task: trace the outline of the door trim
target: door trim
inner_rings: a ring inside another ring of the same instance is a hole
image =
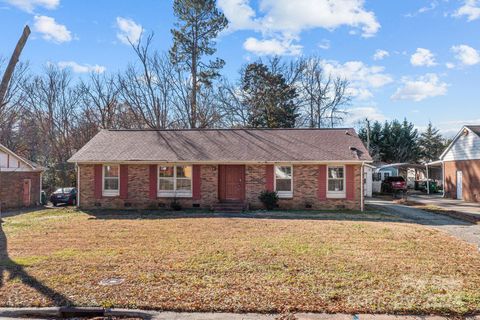
[[[229,168],[233,170],[233,168],[241,170],[242,181],[241,184],[241,193],[239,201],[245,201],[246,188],[245,177],[245,165],[218,165],[218,198],[220,202],[233,201],[235,200],[226,200],[226,176]]]

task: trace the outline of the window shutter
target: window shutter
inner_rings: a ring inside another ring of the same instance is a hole
[[[127,199],[128,197],[128,165],[120,165],[120,198],[123,199]]]
[[[157,198],[157,165],[150,165],[149,168],[149,198],[153,200]]]
[[[94,166],[94,191],[95,199],[101,199],[102,197],[102,193],[103,177],[102,172],[103,168],[102,164],[97,164],[95,165]]]
[[[266,165],[266,171],[265,175],[266,179],[266,184],[265,189],[268,191],[274,191],[274,165]]]
[[[327,166],[325,165],[319,165],[318,170],[318,198],[323,201],[326,200],[327,186]]]
[[[193,165],[192,171],[192,195],[194,200],[200,200],[201,198],[201,166],[199,165]]]
[[[355,166],[353,165],[346,165],[346,199],[349,200],[354,200],[355,198]]]

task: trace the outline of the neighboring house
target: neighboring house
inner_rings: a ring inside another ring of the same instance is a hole
[[[472,202],[480,202],[480,126],[469,125],[463,127],[439,158],[443,162],[445,194],[444,192],[445,197],[457,199],[461,199]]]
[[[44,170],[42,167],[23,158],[17,155],[12,151],[0,144],[0,203],[1,209],[9,209],[32,206],[40,204],[42,183],[41,185],[41,177]]]
[[[102,130],[68,161],[76,164],[78,176],[78,206],[85,208],[150,208],[169,207],[174,199],[184,208],[199,207],[221,210],[233,206],[255,209],[263,207],[258,196],[264,190],[277,191],[280,198],[278,207],[286,209],[325,209],[338,208],[363,209],[362,165],[372,160],[354,129],[195,129],[191,130]]]

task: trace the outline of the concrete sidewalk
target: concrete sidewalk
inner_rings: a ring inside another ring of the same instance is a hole
[[[267,314],[247,313],[243,314],[233,313],[195,313],[147,311],[128,309],[77,308],[59,307],[52,307],[50,308],[0,308],[0,319],[41,319],[64,318],[70,319],[82,317],[84,319],[100,318],[104,317],[161,320],[225,320],[229,319],[234,320],[336,320],[442,320],[451,318],[442,316],[416,315],[357,314],[353,315],[349,314],[302,313],[288,314]],[[463,319],[476,320],[480,320],[480,315],[465,317]],[[457,316],[454,318],[458,319],[461,317]]]

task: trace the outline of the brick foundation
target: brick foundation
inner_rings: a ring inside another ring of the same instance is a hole
[[[31,179],[31,189],[30,202],[29,206],[35,206],[40,204],[40,172],[18,172],[0,172],[0,202],[3,209],[11,209],[25,207],[23,200],[23,185],[24,179]]]
[[[128,165],[128,196],[126,200],[119,197],[103,197],[95,200],[94,189],[94,165],[79,165],[80,173],[80,206],[87,209],[98,208],[115,208],[119,209],[130,208],[143,209],[164,207],[168,208],[173,200],[172,198],[159,198],[155,200],[149,199],[149,165]],[[339,208],[360,209],[360,190],[361,186],[360,165],[354,167],[354,185],[355,195],[353,200],[339,199],[333,199],[319,200],[318,195],[318,183],[319,165],[294,165],[293,170],[294,192],[292,198],[279,200],[279,209],[335,209]],[[199,207],[209,209],[218,202],[218,165],[200,165],[201,185],[201,199],[197,200],[190,198],[178,198],[177,201],[185,208]],[[245,165],[245,191],[246,203],[250,209],[259,209],[263,207],[258,197],[262,191],[266,189],[266,165]]]

